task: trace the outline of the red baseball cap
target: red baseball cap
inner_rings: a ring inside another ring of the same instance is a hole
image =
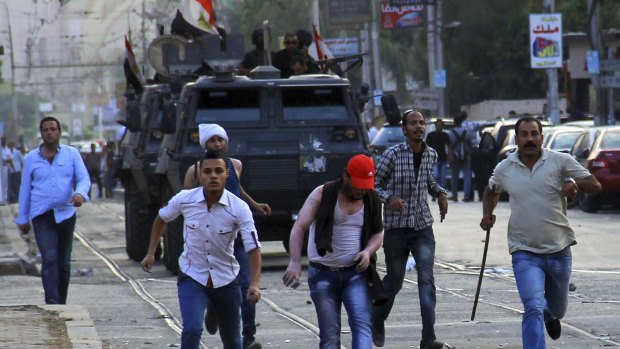
[[[358,154],[351,158],[347,165],[347,172],[350,176],[352,186],[357,189],[374,189],[374,181],[375,169],[373,160],[369,157],[362,154]]]

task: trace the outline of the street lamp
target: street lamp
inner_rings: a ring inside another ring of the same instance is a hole
[[[13,113],[13,117],[7,120],[12,120],[11,128],[9,128],[9,132],[4,132],[5,134],[9,134],[16,135],[18,127],[17,122],[18,118],[18,114],[17,97],[15,89],[15,72],[14,53],[14,49],[12,32],[10,20],[10,16],[9,9],[6,3],[0,0],[0,4],[4,5],[7,21],[8,26],[9,44],[10,48],[11,80],[12,106]]]

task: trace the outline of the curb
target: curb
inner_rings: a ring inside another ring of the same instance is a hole
[[[72,345],[72,349],[102,349],[102,345],[101,341],[88,312],[85,308],[79,305],[37,305],[42,309],[56,313],[59,318],[64,321],[67,331],[67,335]]]

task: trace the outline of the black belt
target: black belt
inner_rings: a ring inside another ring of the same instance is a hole
[[[323,264],[311,261],[309,261],[309,264],[310,266],[320,270],[339,271],[343,271],[355,267],[355,264],[350,266],[344,267],[335,267],[323,265]]]

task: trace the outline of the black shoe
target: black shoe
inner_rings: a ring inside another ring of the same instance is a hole
[[[215,311],[216,310],[210,310],[208,308],[205,317],[205,327],[208,333],[212,335],[216,334],[217,332],[218,326],[218,322],[217,315]]]
[[[243,348],[246,349],[262,349],[262,345],[260,343],[253,340],[245,341],[244,339],[244,343]]]
[[[441,349],[444,347],[444,343],[440,341],[434,340],[426,341],[428,340],[424,340],[420,342],[420,349]]]
[[[382,347],[384,346],[385,338],[385,334],[384,321],[373,318],[372,321],[372,331],[373,341],[374,345],[378,347]]]
[[[561,335],[561,325],[559,319],[558,320],[557,318],[550,321],[546,322],[545,323],[546,330],[550,338],[554,340],[558,339]]]

